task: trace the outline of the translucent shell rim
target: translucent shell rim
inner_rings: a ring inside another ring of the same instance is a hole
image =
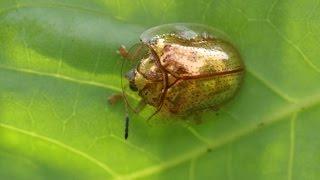
[[[218,29],[207,26],[202,24],[192,23],[172,23],[168,24],[165,24],[157,26],[150,28],[142,33],[140,37],[141,42],[147,44],[149,44],[160,37],[160,36],[167,35],[174,35],[184,39],[193,39],[200,36],[208,36],[206,37],[221,39],[230,42],[230,38],[222,31]]]

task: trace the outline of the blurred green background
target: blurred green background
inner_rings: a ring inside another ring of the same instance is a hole
[[[318,33],[320,29],[320,0],[314,0],[198,0],[58,0],[0,0],[0,179],[235,179],[271,179],[275,180],[292,179],[320,179],[320,136],[317,132],[320,128],[320,62],[319,57],[320,37]],[[172,22],[188,22],[199,23],[214,27],[227,33],[242,55],[247,68],[244,84],[236,98],[217,113],[209,112],[204,114],[205,123],[199,125],[183,126],[178,124],[153,126],[148,125],[143,117],[132,120],[130,137],[126,142],[123,138],[123,105],[110,106],[107,102],[108,96],[120,91],[119,78],[121,59],[115,52],[121,44],[129,46],[138,40],[140,34],[149,27]]]

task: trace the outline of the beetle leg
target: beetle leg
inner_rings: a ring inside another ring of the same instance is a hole
[[[200,112],[195,112],[193,116],[193,119],[194,123],[198,125],[202,123],[202,116]]]
[[[120,101],[120,100],[124,100],[123,94],[121,93],[115,93],[108,97],[108,102],[109,104],[114,105]],[[142,111],[146,106],[147,105],[145,101],[144,100],[140,100],[138,104],[133,110],[135,113],[138,113]]]
[[[213,106],[209,108],[214,111],[215,111],[215,112],[220,110],[220,107],[218,106]]]
[[[108,103],[112,105],[114,105],[119,102],[119,101],[123,99],[123,97],[122,93],[114,93],[116,94],[112,94],[112,95],[108,97]]]
[[[135,107],[134,112],[136,113],[140,113],[146,106],[147,105],[145,101],[144,100],[140,100],[137,106]]]
[[[124,45],[121,45],[118,50],[117,53],[121,55],[123,58],[127,58],[129,53],[128,52],[128,51]]]

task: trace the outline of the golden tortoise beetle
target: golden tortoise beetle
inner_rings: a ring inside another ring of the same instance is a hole
[[[204,25],[184,23],[177,23],[158,26],[147,30],[140,37],[141,42],[132,47],[128,52],[123,46],[118,50],[123,57],[128,59],[127,64],[130,64],[132,69],[125,73],[125,77],[129,84],[131,90],[137,92],[141,99],[140,103],[134,111],[138,112],[147,104],[152,106],[157,109],[149,118],[158,113],[169,115],[182,116],[190,115],[192,112],[199,111],[210,108],[216,108],[231,99],[239,88],[243,78],[244,70],[244,65],[238,52],[230,42],[228,42],[222,33]],[[128,138],[128,118],[127,116],[125,138]],[[124,98],[127,94],[123,91]],[[125,97],[126,104],[128,105],[128,101]]]

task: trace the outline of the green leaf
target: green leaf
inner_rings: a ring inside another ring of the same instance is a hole
[[[319,0],[295,0],[291,1],[269,0],[252,1],[248,0],[204,0],[198,1],[180,0],[93,0],[89,1],[81,0],[0,0],[0,179],[7,179],[188,179],[317,179],[320,175],[320,137],[317,132],[320,127],[320,63],[318,59],[320,43],[320,13]],[[144,118],[135,119],[131,123],[129,140],[123,140],[124,116],[123,103],[111,106],[106,102],[109,95],[120,91],[119,78],[121,59],[115,51],[122,44],[129,46],[138,40],[140,34],[149,27],[172,22],[192,22],[205,24],[221,30],[228,34],[243,56],[247,69],[243,86],[237,96],[228,104],[222,108],[218,115],[214,112],[204,113],[205,124],[186,126],[177,124],[153,126],[148,125]]]

